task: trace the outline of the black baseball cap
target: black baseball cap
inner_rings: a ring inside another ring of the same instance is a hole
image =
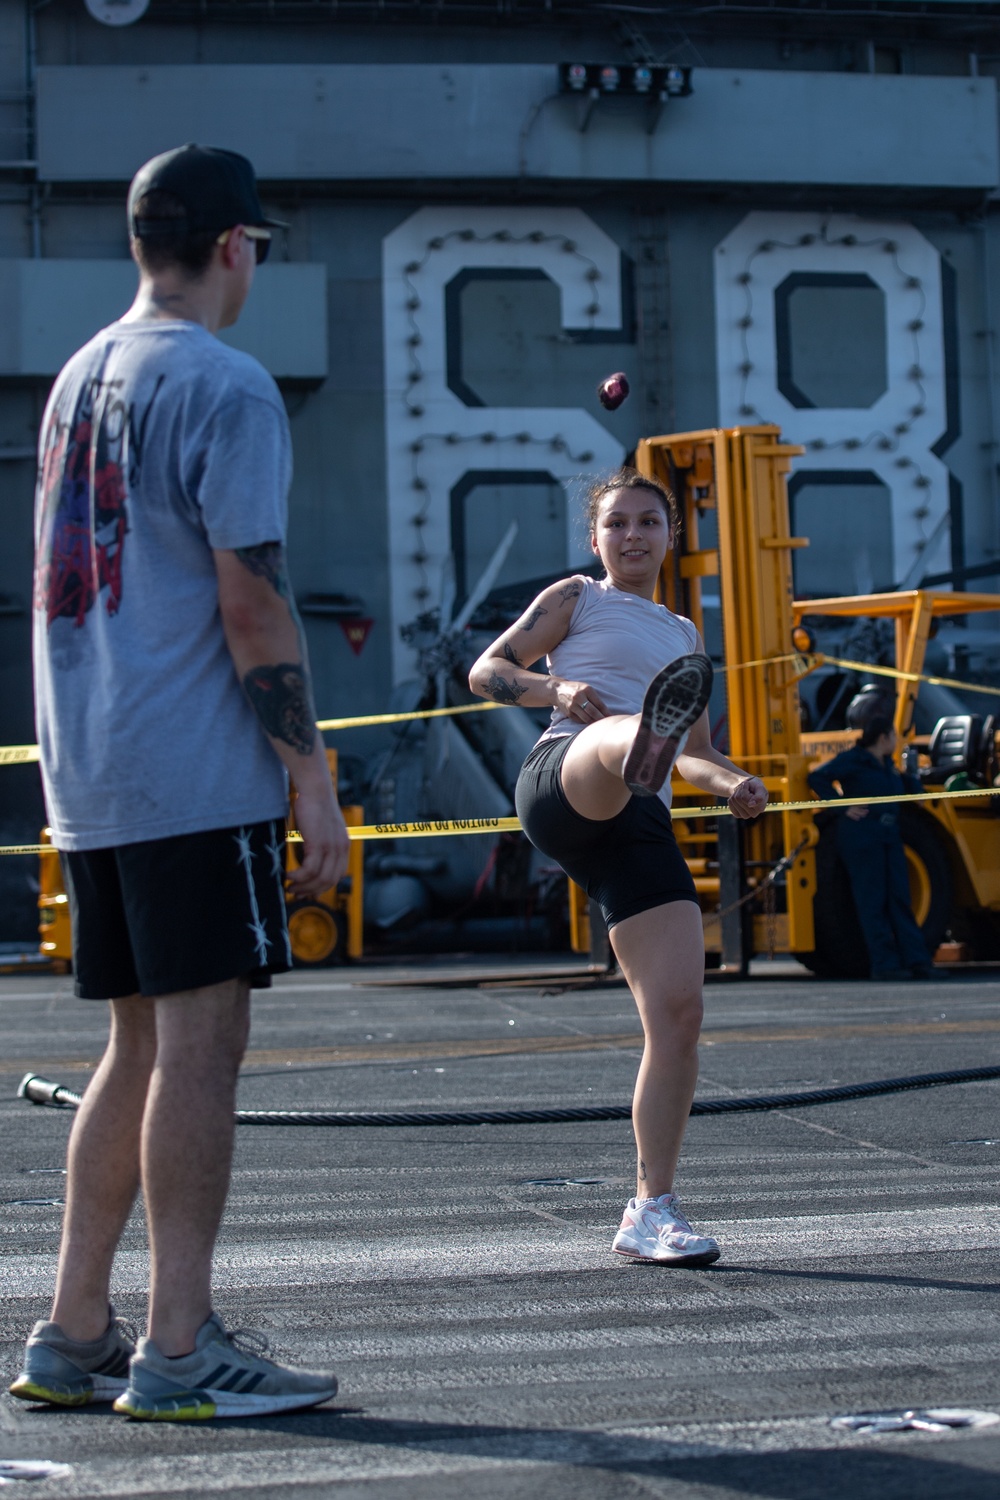
[[[189,144],[155,156],[139,169],[132,181],[128,197],[128,218],[130,233],[137,238],[220,232],[240,224],[257,227],[286,228],[283,222],[266,217],[259,200],[253,166],[245,156],[223,149]],[[170,220],[136,218],[135,205],[146,194],[155,191],[169,193],[184,205],[186,217]]]

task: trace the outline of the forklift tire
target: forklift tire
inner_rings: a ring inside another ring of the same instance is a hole
[[[814,900],[815,951],[795,955],[808,968],[821,977],[861,979],[869,975],[867,950],[854,902],[849,875],[837,853],[834,820],[821,830],[816,850],[817,891]],[[911,902],[931,957],[945,937],[952,911],[953,878],[945,849],[927,817],[906,808],[901,815],[901,828],[910,880]]]
[[[973,961],[994,963],[1000,960],[1000,912],[979,910],[964,913],[962,921],[956,925],[957,930],[951,934],[967,941],[970,946],[970,956]]]
[[[954,883],[950,863],[943,842],[930,818],[911,807],[901,810],[900,826],[907,860],[912,907],[932,957],[946,936],[953,913]]]
[[[347,925],[344,914],[318,902],[298,901],[289,905],[287,912],[288,929],[295,968],[320,968],[334,966],[346,961]]]

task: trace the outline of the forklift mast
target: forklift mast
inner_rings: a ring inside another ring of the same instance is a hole
[[[786,479],[791,459],[805,450],[780,442],[780,429],[767,425],[646,438],[638,444],[635,468],[671,487],[680,508],[681,530],[661,572],[658,599],[671,609],[692,619],[704,637],[703,580],[716,580],[721,605],[727,736],[720,746],[736,763],[762,778],[773,800],[796,801],[809,797],[806,777],[810,762],[802,747],[793,638],[792,551],[809,543],[790,535]],[[809,813],[769,814],[742,828],[726,817],[712,830],[702,821],[683,822],[683,806],[704,804],[705,794],[675,778],[675,828],[691,868],[706,918],[706,952],[726,968],[745,968],[751,952],[810,951],[813,946],[814,846],[817,833]],[[798,847],[800,851],[782,886],[768,889],[768,906],[749,917],[738,907],[731,921],[712,919],[713,911],[728,909],[754,889],[778,861]]]

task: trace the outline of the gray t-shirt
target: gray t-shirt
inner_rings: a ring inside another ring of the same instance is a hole
[[[224,639],[212,551],[284,541],[291,467],[288,421],[275,382],[253,358],[226,346],[194,322],[113,323],[73,356],[58,377],[46,408],[39,442],[34,613],[35,690],[42,773],[54,844],[65,850],[101,848],[282,817],[288,801],[285,771],[245,697]]]

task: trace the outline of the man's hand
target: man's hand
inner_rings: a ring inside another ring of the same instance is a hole
[[[865,819],[868,815],[869,809],[864,806],[854,805],[843,810],[845,816],[852,821],[859,821]]]
[[[741,781],[729,795],[728,806],[734,817],[743,820],[754,818],[764,811],[768,801],[767,789],[762,781],[755,777],[749,777]]]
[[[306,790],[297,793],[294,806],[294,818],[303,840],[300,868],[288,872],[288,884],[294,897],[305,899],[316,898],[326,889],[336,886],[346,872],[350,839],[339,807],[328,782],[328,789]]]

